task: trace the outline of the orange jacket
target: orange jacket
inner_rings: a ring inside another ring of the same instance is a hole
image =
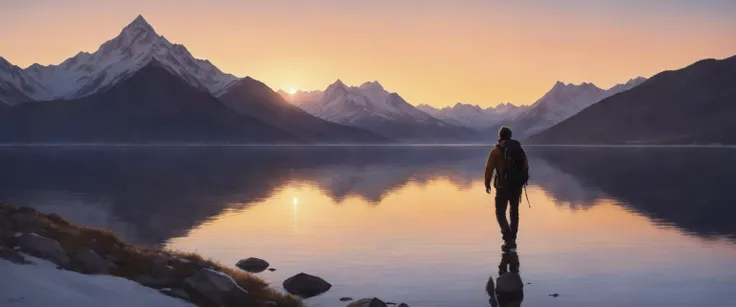
[[[493,188],[501,188],[498,178],[503,170],[503,165],[504,159],[498,146],[494,146],[494,147],[490,153],[486,164],[485,171],[485,184],[486,188],[490,188],[491,178],[493,178]],[[525,168],[529,169],[528,160],[525,156]],[[499,140],[499,145],[503,145],[506,140]],[[495,177],[494,174],[494,169],[495,171]]]

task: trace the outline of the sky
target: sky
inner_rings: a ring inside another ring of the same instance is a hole
[[[249,76],[262,81],[275,89],[323,89],[338,79],[350,85],[377,80],[388,90],[399,94],[412,104],[427,104],[439,107],[462,102],[488,107],[502,103],[531,104],[559,81],[570,83],[592,82],[604,89],[637,76],[649,77],[661,71],[681,68],[703,58],[725,58],[736,54],[736,1],[730,0],[561,0],[557,1],[447,0],[266,0],[155,1],[133,0],[119,1],[63,0],[0,0],[0,55],[15,65],[26,67],[34,63],[57,64],[81,51],[94,52],[102,44],[116,35],[140,13],[162,35],[173,42],[185,45],[195,57],[208,59],[222,70],[240,77]]]

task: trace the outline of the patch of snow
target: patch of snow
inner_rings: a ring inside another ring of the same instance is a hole
[[[379,82],[366,82],[359,86],[347,86],[341,80],[337,80],[323,91],[300,92],[284,96],[288,101],[315,116],[337,123],[348,124],[368,119],[373,120],[399,121],[425,123],[432,125],[436,124],[437,119],[409,104],[397,94],[385,90]]]
[[[36,264],[34,265],[19,265],[0,259],[0,305],[23,307],[65,306],[86,307],[97,307],[102,306],[111,307],[146,306],[157,307],[191,307],[195,305],[160,293],[154,289],[145,287],[132,281],[118,277],[102,275],[85,275],[70,271],[56,269],[56,264],[43,260],[25,255],[26,259]]]
[[[591,83],[581,83],[580,85],[568,84],[559,81],[553,86],[551,90],[538,100],[527,110],[514,119],[518,122],[525,122],[523,134],[530,135],[544,130],[578,113],[584,109],[610,96],[630,89],[646,81],[646,78],[639,77],[630,80],[623,84],[618,84],[606,90],[600,88]]]
[[[477,105],[458,103],[453,106],[449,106],[441,108],[437,108],[424,104],[417,106],[417,108],[432,116],[441,120],[455,125],[462,126],[478,130],[484,129],[507,120],[513,119],[519,114],[528,108],[528,106],[518,106],[508,103],[499,105],[495,107],[482,108]]]

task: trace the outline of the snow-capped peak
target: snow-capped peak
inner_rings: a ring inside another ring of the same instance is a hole
[[[381,84],[377,81],[372,81],[374,82],[366,82],[359,86],[362,89],[374,91],[385,91]]]
[[[638,76],[640,77],[636,77],[629,80],[625,83],[621,84],[617,84],[613,86],[607,90],[611,95],[621,92],[629,90],[641,84],[647,80],[646,78],[642,77]]]
[[[144,29],[149,31],[153,31],[155,33],[152,26],[147,22],[143,16],[139,14],[125,29],[132,28],[137,28]]]
[[[45,66],[37,64],[32,65],[24,70],[30,76],[48,89],[48,95],[40,99],[71,98],[81,97],[105,90],[152,61],[156,60],[166,68],[194,86],[215,94],[237,79],[234,75],[224,73],[208,61],[194,58],[183,45],[173,44],[164,37],[157,34],[153,27],[140,14],[114,38],[102,44],[96,52],[92,53],[81,52],[58,65]]]
[[[0,57],[0,104],[14,105],[21,102],[36,100],[46,96],[47,92],[46,88],[25,72],[19,67],[10,63],[2,57]]]

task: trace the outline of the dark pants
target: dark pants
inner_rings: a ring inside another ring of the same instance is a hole
[[[502,188],[500,189],[496,189],[495,203],[496,207],[496,217],[500,227],[504,242],[511,242],[515,241],[518,233],[519,215],[519,205],[522,189],[514,189]],[[506,216],[506,210],[510,205],[510,218],[511,222],[510,226]]]

